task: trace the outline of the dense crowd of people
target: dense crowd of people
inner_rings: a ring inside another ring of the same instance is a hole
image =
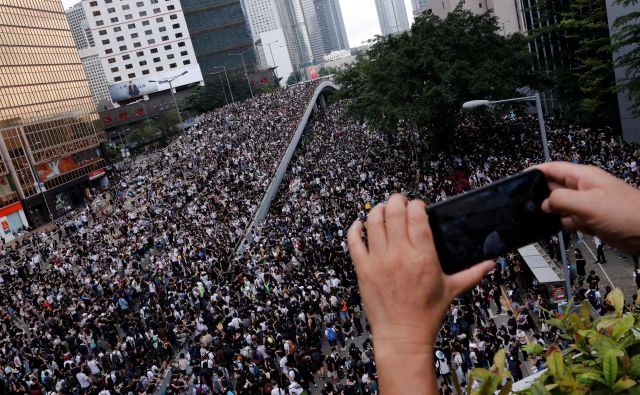
[[[514,173],[542,160],[537,125],[526,116],[499,118],[487,129],[469,121],[460,126],[462,133],[452,133],[447,152],[423,161],[407,131],[388,136],[347,118],[343,104],[333,104],[316,114],[305,133],[265,221],[260,224],[242,256],[233,256],[295,130],[317,84],[295,86],[206,114],[177,142],[113,176],[108,209],[90,205],[76,217],[61,224],[63,238],[34,232],[20,248],[5,248],[0,266],[0,394],[151,394],[161,390],[175,394],[377,394],[375,355],[346,244],[346,230],[356,217],[366,221],[368,209],[397,192],[435,202]],[[530,359],[521,346],[530,341],[564,346],[564,339],[543,323],[539,328],[534,318],[545,315],[549,304],[516,253],[500,258],[496,269],[473,290],[457,299],[446,317],[435,353],[443,394],[450,394],[453,374],[463,384],[467,371],[478,366],[489,366],[497,349],[507,348],[509,368],[515,379],[523,377],[522,364],[528,362],[532,370],[542,368],[542,361]],[[605,133],[549,124],[549,138],[554,159],[596,164],[640,188],[636,154]],[[584,278],[581,287],[593,287],[595,279]],[[164,381],[167,370],[172,372],[170,381]]]

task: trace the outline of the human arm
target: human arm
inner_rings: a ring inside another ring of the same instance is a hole
[[[579,165],[566,162],[550,162],[535,167],[544,172],[550,185],[551,195],[543,202],[542,209],[547,212],[561,215],[563,229],[570,231],[579,230],[592,235],[597,235],[610,244],[628,253],[635,254],[640,253],[640,191],[602,170],[593,166]]]
[[[453,275],[446,275],[442,272],[429,225],[424,202],[417,200],[409,202],[401,195],[393,195],[386,205],[376,205],[368,215],[367,226],[368,249],[362,239],[363,225],[359,220],[354,223],[348,233],[349,249],[356,271],[363,303],[372,331],[381,392],[390,393],[432,394],[438,392],[433,360],[434,344],[444,316],[452,300],[459,294],[477,284],[494,266],[494,262],[485,262]]]

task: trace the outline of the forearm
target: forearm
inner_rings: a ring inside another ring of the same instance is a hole
[[[430,395],[437,393],[437,379],[435,373],[433,358],[433,347],[417,347],[410,345],[376,341],[374,336],[375,359],[378,375],[380,391],[381,395],[400,394]]]

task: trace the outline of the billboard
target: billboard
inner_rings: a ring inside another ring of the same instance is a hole
[[[174,88],[198,82],[203,81],[202,72],[197,64],[169,70],[122,82],[115,83],[108,86],[111,98],[114,103],[147,95],[160,91],[167,90],[170,88],[168,83],[160,83],[160,81],[166,80],[178,76],[171,82]]]

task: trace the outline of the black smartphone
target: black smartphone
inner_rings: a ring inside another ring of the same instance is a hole
[[[543,212],[541,208],[542,202],[549,196],[550,192],[546,178],[540,170],[532,169],[483,187],[430,206],[427,210],[435,244],[443,271],[448,274],[456,273],[482,261],[495,258],[513,250],[542,239],[560,230],[561,226],[559,216]]]

